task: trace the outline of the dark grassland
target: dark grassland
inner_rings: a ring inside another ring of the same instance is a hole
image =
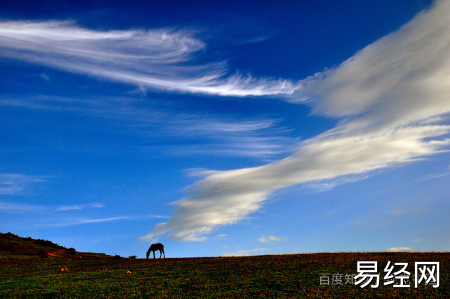
[[[44,240],[36,240],[0,233],[0,298],[196,298],[250,298],[254,297],[287,298],[415,298],[450,298],[449,276],[450,272],[450,253],[393,253],[379,252],[323,253],[284,255],[271,255],[244,257],[171,258],[161,259],[138,259],[92,253],[81,253]],[[429,285],[423,284],[416,289],[413,284],[408,288],[395,288],[383,285],[384,268],[388,262],[408,262],[408,271],[414,274],[414,262],[440,262],[440,287],[436,289]],[[363,289],[358,286],[348,284],[338,285],[329,285],[320,285],[319,273],[342,274],[357,274],[357,261],[378,261],[378,271],[381,280],[378,289],[372,289],[368,286]]]

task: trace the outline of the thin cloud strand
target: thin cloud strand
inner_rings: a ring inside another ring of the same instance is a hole
[[[195,63],[203,58],[201,54],[207,49],[205,43],[194,37],[194,33],[190,31],[162,29],[142,30],[121,30],[101,31],[82,28],[72,22],[50,21],[41,22],[5,21],[0,23],[0,56],[12,58],[68,71],[135,85],[144,88],[160,89],[181,92],[243,97],[247,96],[288,95],[292,94],[296,88],[292,82],[280,79],[254,78],[250,75],[241,75],[238,71],[231,75],[224,61]]]

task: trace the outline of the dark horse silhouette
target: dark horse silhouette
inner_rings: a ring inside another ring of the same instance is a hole
[[[147,259],[149,258],[150,252],[153,252],[153,258],[155,258],[155,251],[159,250],[160,252],[160,259],[163,254],[164,254],[164,259],[165,257],[164,248],[163,244],[159,243],[155,243],[157,244],[152,244],[148,250],[146,254]]]

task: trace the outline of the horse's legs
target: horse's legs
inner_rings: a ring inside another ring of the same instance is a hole
[[[155,260],[155,250],[153,251],[153,255],[154,257],[153,257]]]

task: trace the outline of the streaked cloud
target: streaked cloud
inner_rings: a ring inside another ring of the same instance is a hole
[[[65,205],[61,206],[43,205],[34,205],[21,203],[21,204],[5,202],[0,202],[0,211],[27,212],[45,212],[50,213],[56,211],[65,211],[80,210],[88,208],[105,208],[106,206],[100,203],[93,203],[77,205],[69,205],[71,206]]]
[[[422,138],[444,134],[448,129],[439,128],[404,128],[390,134],[367,135],[333,138],[305,142],[294,154],[280,161],[258,167],[227,171],[217,172],[196,183],[187,190],[191,194],[175,203],[175,214],[168,222],[158,224],[150,235],[172,231],[169,236],[178,240],[205,240],[199,236],[210,233],[216,226],[234,223],[245,218],[250,214],[261,208],[263,203],[273,191],[281,188],[312,181],[318,181],[330,179],[340,176],[359,174],[374,170],[393,166],[412,161],[419,157],[436,153],[440,142],[428,141],[421,141]]]
[[[391,210],[386,213],[388,213],[394,216],[396,216],[404,214],[415,214],[419,213],[423,211],[423,209],[417,208],[413,209],[409,209],[407,210],[401,209]]]
[[[303,141],[294,153],[285,159],[258,167],[215,172],[190,187],[186,197],[174,203],[174,215],[166,222],[158,224],[143,240],[166,233],[174,240],[193,241],[206,240],[206,236],[219,226],[236,223],[261,208],[271,193],[278,189],[304,183],[345,182],[348,177],[351,181],[364,178],[371,173],[421,160],[445,150],[450,144],[450,139],[446,138],[450,132],[450,126],[446,125],[450,111],[450,50],[450,1],[437,1],[431,9],[420,14],[398,30],[366,47],[336,68],[315,75],[300,82],[300,87],[291,101],[301,103],[308,99],[315,113],[340,118],[341,122],[334,128],[308,140]]]
[[[267,243],[273,241],[283,241],[287,240],[287,237],[281,237],[272,235],[267,237],[263,236],[258,239],[259,242]]]
[[[36,183],[45,181],[45,178],[41,176],[37,176],[21,174],[7,173],[2,173],[0,176],[0,194],[6,195],[7,194],[16,194],[31,186]]]
[[[230,96],[291,95],[297,87],[288,80],[268,78],[255,78],[250,75],[243,75],[236,71],[230,72],[225,61],[205,61],[206,44],[195,36],[195,32],[187,30],[154,29],[148,30],[116,30],[102,31],[79,27],[74,22],[50,21],[2,21],[0,25],[0,55],[24,61],[47,66],[66,71],[134,85],[144,90],[148,88],[182,92]]]
[[[268,249],[266,248],[259,248],[255,249],[245,250],[240,250],[236,252],[223,254],[222,256],[245,256],[254,255],[254,253],[264,251]]]
[[[44,79],[46,81],[50,81],[50,77],[46,74],[45,73],[41,73],[40,76],[40,78]]]
[[[432,174],[425,177],[424,180],[435,179],[443,177],[450,175],[450,172],[443,172],[445,173]]]
[[[111,222],[127,220],[136,220],[148,218],[168,218],[165,216],[156,215],[140,216],[136,215],[134,216],[120,216],[100,218],[89,218],[79,217],[67,218],[67,217],[56,219],[53,221],[49,221],[48,226],[70,226],[87,224]]]
[[[142,218],[170,218],[170,216],[156,215],[148,215],[144,217]]]
[[[126,216],[123,216],[119,217],[111,217],[107,218],[91,219],[79,219],[77,220],[73,223],[74,225],[79,224],[98,223],[101,223],[114,221],[123,220],[135,219],[135,217]]]
[[[58,211],[64,211],[75,210],[79,210],[87,208],[103,208],[107,207],[103,204],[99,203],[90,203],[88,204],[74,205],[66,206],[68,205],[61,206],[56,209]]]
[[[48,219],[44,222],[40,224],[34,224],[38,227],[61,227],[81,225],[88,224],[103,223],[119,221],[130,220],[136,220],[142,218],[135,216],[115,216],[117,217],[94,218],[72,217],[56,218],[52,219]]]
[[[78,115],[87,115],[114,124],[114,132],[121,131],[134,133],[148,140],[148,137],[166,139],[167,146],[146,145],[146,141],[141,142],[138,149],[145,150],[157,149],[165,153],[188,156],[209,154],[221,156],[238,156],[251,157],[267,161],[271,161],[291,153],[297,144],[297,139],[289,137],[291,130],[281,125],[282,119],[272,118],[261,118],[237,119],[225,116],[180,112],[175,109],[165,108],[150,105],[145,99],[127,97],[113,98],[99,98],[85,99],[43,96],[15,98],[5,96],[0,98],[0,105],[14,107],[37,110],[58,112],[65,111]],[[177,140],[177,145],[173,144],[175,139]],[[112,126],[103,126],[109,128]]]
[[[13,212],[37,212],[42,210],[42,207],[37,205],[27,204],[21,204],[4,202],[0,202],[0,211]]]

